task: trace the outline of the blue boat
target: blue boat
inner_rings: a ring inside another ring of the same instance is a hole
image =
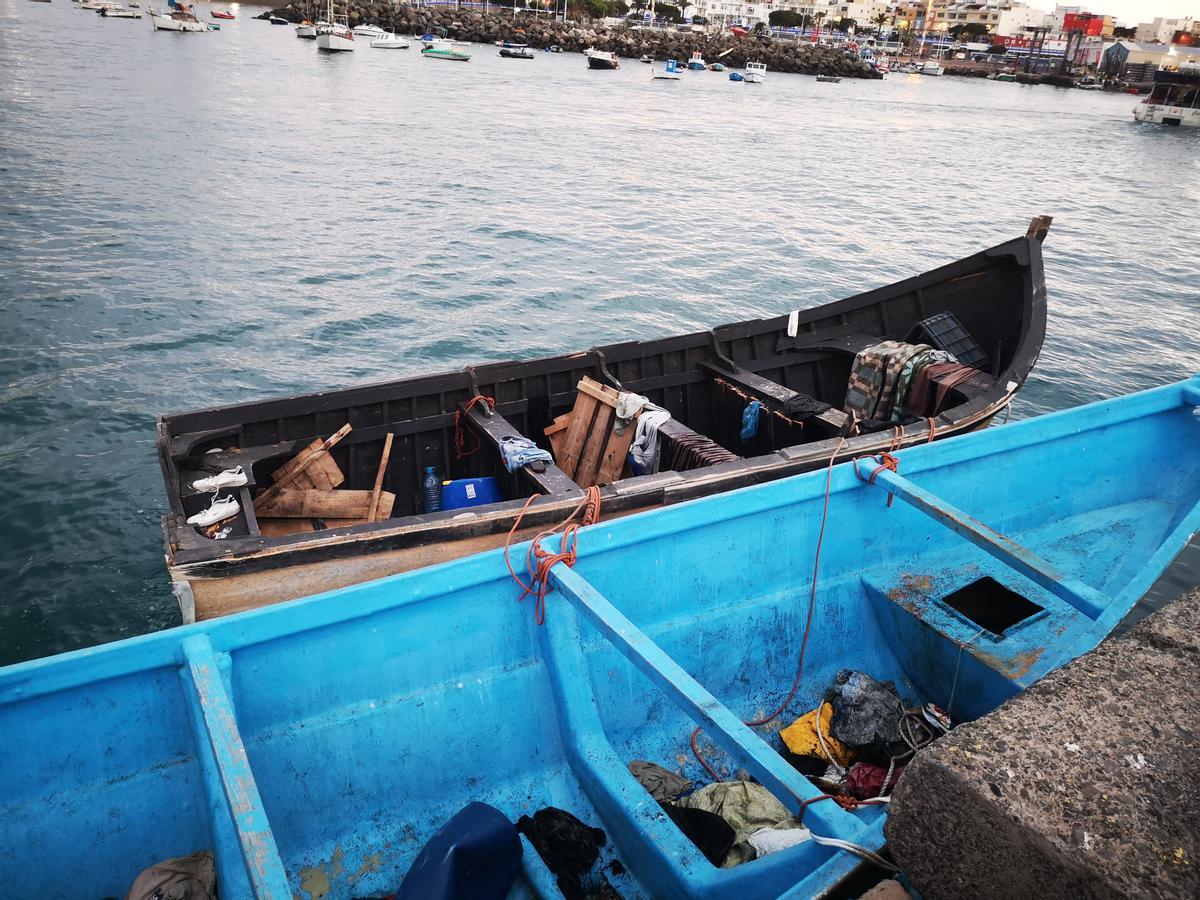
[[[624,896],[810,898],[834,887],[883,844],[884,807],[812,802],[821,791],[769,745],[774,727],[751,729],[743,720],[779,706],[795,681],[794,698],[779,726],[813,707],[841,668],[893,681],[906,700],[938,703],[957,721],[976,718],[1099,642],[1118,624],[1200,526],[1200,377],[1159,389],[905,450],[582,528],[575,567],[553,566],[543,625],[515,586],[500,550],[302,600],[0,669],[0,797],[0,882],[10,897],[122,896],[140,869],[162,859],[211,849],[222,898],[349,898],[396,890],[426,841],[471,801],[488,802],[512,820],[552,804],[605,831],[609,881]],[[743,767],[810,828],[813,839],[730,869],[709,863],[625,767],[631,760],[657,760],[699,782],[709,780],[687,747],[697,725],[706,762],[722,775]],[[512,896],[558,896],[553,876],[525,837]]]
[[[743,75],[740,73],[735,71],[731,71],[729,75],[729,81],[740,82],[744,80]]]

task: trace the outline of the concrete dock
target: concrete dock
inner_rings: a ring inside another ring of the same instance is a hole
[[[1196,590],[1056,672],[979,721],[963,725],[915,758],[895,791],[886,830],[889,847],[914,886],[927,898],[1128,897],[1200,897],[1200,592]]]

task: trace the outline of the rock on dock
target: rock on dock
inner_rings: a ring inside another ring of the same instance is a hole
[[[895,792],[885,833],[896,859],[925,898],[1132,897],[1198,897],[1200,889],[1200,594],[1197,590],[1048,677],[981,720],[960,727],[913,760]]]

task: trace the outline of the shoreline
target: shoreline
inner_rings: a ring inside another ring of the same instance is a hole
[[[450,39],[486,44],[517,39],[537,50],[557,46],[564,52],[580,53],[589,48],[613,52],[620,57],[636,60],[647,54],[660,63],[672,58],[683,64],[699,49],[708,63],[720,62],[732,69],[743,69],[747,61],[765,62],[769,72],[877,79],[884,77],[869,63],[849,56],[839,48],[722,33],[718,35],[690,32],[637,30],[556,22],[531,16],[514,17],[510,9],[484,14],[476,11],[443,10],[375,2],[346,4],[340,7],[352,27],[370,23],[403,35],[421,35],[442,27]],[[280,16],[296,24],[310,15],[291,2],[254,18]]]

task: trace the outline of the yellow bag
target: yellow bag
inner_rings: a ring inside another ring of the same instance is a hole
[[[828,760],[845,767],[853,762],[854,752],[829,734],[829,730],[832,714],[832,707],[826,702],[818,708],[802,716],[786,728],[780,731],[780,735],[788,749],[794,754]],[[819,739],[816,728],[818,712],[820,713],[821,739]],[[829,752],[822,749],[821,738]]]

